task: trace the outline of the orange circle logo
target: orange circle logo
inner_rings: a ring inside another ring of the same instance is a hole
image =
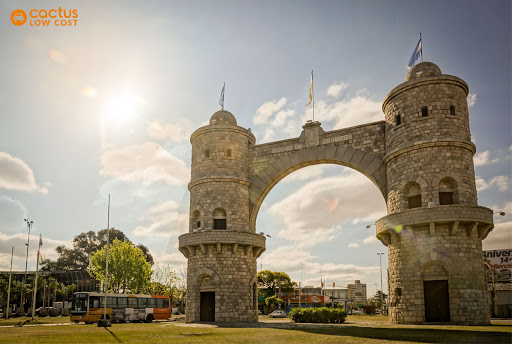
[[[19,26],[23,25],[26,21],[27,20],[27,16],[25,12],[24,11],[20,9],[17,9],[13,11],[11,15],[11,20],[14,25]]]

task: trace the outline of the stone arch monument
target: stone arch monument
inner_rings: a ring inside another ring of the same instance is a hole
[[[325,132],[318,121],[305,123],[300,137],[258,145],[251,131],[238,126],[235,117],[227,111],[218,111],[211,117],[209,125],[197,129],[192,135],[192,174],[190,184],[190,232],[179,237],[179,249],[188,259],[187,321],[257,322],[256,259],[265,251],[265,236],[256,233],[256,217],[266,194],[285,176],[305,166],[323,163],[333,163],[350,167],[366,175],[380,190],[387,204],[388,215],[376,221],[376,236],[388,249],[389,269],[388,276],[390,320],[395,323],[414,323],[446,321],[469,325],[484,325],[490,323],[482,253],[482,241],[493,228],[493,213],[490,209],[478,206],[473,159],[477,147],[471,142],[467,101],[468,85],[456,76],[444,75],[434,63],[423,62],[411,69],[404,82],[393,89],[382,102],[385,121]]]

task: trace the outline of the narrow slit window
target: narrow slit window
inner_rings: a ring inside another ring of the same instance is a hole
[[[427,117],[428,115],[428,107],[422,107],[422,117]]]
[[[450,108],[450,114],[451,116],[455,116],[456,114],[455,110],[455,106],[451,105]]]
[[[232,150],[231,149],[227,149],[227,154],[226,152],[227,157],[231,157],[232,155]]]
[[[398,127],[401,123],[401,117],[400,115],[396,115],[395,118],[395,123]]]
[[[210,151],[209,150],[205,150],[205,158],[209,158],[210,156]]]

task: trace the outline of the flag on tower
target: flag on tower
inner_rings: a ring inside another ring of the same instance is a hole
[[[422,56],[422,40],[421,35],[420,33],[420,38],[412,55],[407,65],[407,68],[410,69],[415,63],[420,56]]]
[[[311,73],[310,87],[309,90],[309,98],[307,104],[305,104],[305,106],[309,106],[311,103],[313,99],[313,70]]]
[[[41,253],[39,251],[38,254],[38,262],[39,264],[43,264],[43,258]]]
[[[224,110],[224,99],[225,87],[225,83],[224,83],[221,93],[219,101],[220,110]]]

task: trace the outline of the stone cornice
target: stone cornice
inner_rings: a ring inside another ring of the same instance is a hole
[[[474,156],[476,150],[476,146],[472,142],[457,140],[444,139],[439,141],[435,140],[427,141],[428,140],[414,142],[407,146],[398,148],[388,152],[384,158],[384,163],[387,164],[391,160],[396,157],[404,153],[414,150],[431,147],[448,146],[455,146],[465,148],[471,151]]]
[[[237,183],[249,186],[252,183],[248,180],[230,177],[213,177],[211,178],[204,178],[198,179],[191,181],[188,185],[188,189],[189,191],[194,187],[200,184],[206,183],[217,182],[222,182]]]

